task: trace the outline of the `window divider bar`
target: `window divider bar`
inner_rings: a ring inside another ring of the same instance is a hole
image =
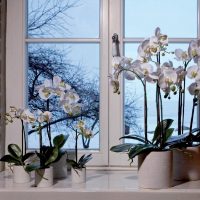
[[[197,38],[169,38],[169,43],[189,43],[191,40],[195,40]],[[126,43],[133,42],[141,42],[145,39],[143,38],[125,38],[124,37],[123,42],[128,42]]]
[[[44,43],[100,43],[101,39],[99,38],[29,38],[24,40],[26,41],[24,42],[29,43],[41,43],[39,42]]]

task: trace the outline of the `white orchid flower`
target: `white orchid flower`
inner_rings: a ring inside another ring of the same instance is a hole
[[[200,82],[198,81],[199,82],[195,82],[189,85],[188,90],[191,95],[197,96],[198,100],[200,97]]]
[[[30,123],[34,123],[36,121],[35,116],[33,113],[31,113],[29,109],[25,109],[22,114],[23,115],[20,115],[24,117],[24,122]],[[23,118],[21,118],[22,119],[23,121]]]
[[[62,96],[60,97],[60,101],[64,101],[70,104],[73,103],[77,103],[80,99],[79,95],[75,92],[73,91],[69,91],[65,93],[62,93]]]
[[[138,53],[138,60],[139,60],[144,63],[149,61],[151,58],[151,53],[149,47],[150,39],[147,39],[143,41],[139,46],[137,51]]]
[[[41,87],[39,90],[39,94],[40,98],[44,100],[48,100],[53,94],[53,92],[52,88],[46,87]]]
[[[62,101],[61,104],[63,108],[64,112],[70,115],[76,115],[81,113],[81,110],[82,104],[76,103],[71,104],[66,101]]]
[[[155,30],[155,35],[157,38],[158,39],[158,43],[162,46],[166,46],[168,43],[168,36],[164,34],[161,34],[161,31],[159,27],[158,26]]]
[[[43,113],[44,121],[46,122],[50,122],[52,118],[52,113],[48,111],[46,111]]]
[[[83,120],[79,120],[77,124],[77,128],[79,128],[80,129],[85,127],[85,122]]]
[[[192,65],[194,66],[190,66],[187,70],[187,77],[191,79],[200,80],[200,67],[196,65]]]
[[[76,104],[72,104],[71,111],[71,115],[77,115],[81,113],[82,105],[83,104],[78,103],[74,103]]]
[[[37,116],[37,121],[41,123],[46,122],[50,122],[50,121],[52,117],[52,113],[48,111],[42,112],[41,110],[37,110],[37,114],[38,118]]]
[[[199,64],[200,62],[200,40],[192,40],[189,45],[188,49],[188,53],[190,57],[191,58],[195,61],[194,62]]]
[[[177,82],[177,75],[176,71],[172,68],[168,68],[170,67],[166,68],[163,68],[162,73],[159,78],[158,83],[161,89],[166,90],[166,88],[171,88],[169,87]]]
[[[117,70],[118,69],[120,68],[121,60],[122,62],[122,57],[113,57],[112,60],[112,67]]]
[[[176,58],[175,59],[179,61],[186,61],[190,59],[187,51],[183,51],[182,49],[176,49],[174,53],[175,53]]]
[[[187,73],[182,66],[179,66],[179,67],[175,69],[177,74],[177,80],[176,85],[180,86],[182,83],[182,82],[184,79]]]
[[[135,80],[136,75],[130,70],[126,71],[124,71],[124,78],[128,80]]]

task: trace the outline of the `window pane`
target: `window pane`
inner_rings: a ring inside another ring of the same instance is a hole
[[[144,127],[144,101],[143,97],[144,95],[143,90],[143,86],[139,80],[135,80],[131,81],[125,80],[125,99],[124,112],[125,120],[124,118],[125,124],[125,134],[139,134],[143,135],[144,131],[143,129]],[[147,83],[148,107],[148,131],[153,131],[155,128],[157,120],[156,119],[156,113],[155,84]],[[171,94],[171,99],[163,99],[163,109],[164,119],[169,118],[173,119],[174,121],[172,125],[176,130],[177,128],[178,104],[178,95]],[[193,98],[186,89],[185,117],[184,125],[189,128],[190,122]],[[125,43],[125,55],[134,59],[136,59],[137,55],[137,48],[139,44],[135,43]],[[176,67],[182,65],[182,62],[179,62],[174,59],[174,54],[170,54],[163,57],[161,57],[161,63],[165,62],[170,60],[173,61],[173,66]],[[174,51],[177,47],[187,51],[188,44],[176,44],[172,43],[174,44],[169,44],[168,51]],[[193,128],[197,128],[197,113],[196,111],[194,118],[193,124]],[[186,84],[186,88],[187,88],[189,84],[193,82],[193,81],[187,79]],[[149,139],[151,139],[153,135],[149,134]],[[190,66],[194,64],[192,61],[189,65]],[[129,105],[132,101],[132,107]],[[129,118],[133,116],[133,119]],[[163,97],[163,92],[162,95]]]
[[[41,38],[66,38],[64,37],[71,38],[99,38],[99,30],[100,0],[28,0],[28,22],[27,27],[28,37]]]
[[[125,0],[125,15],[124,13],[125,21],[125,37],[148,37],[156,27],[160,27],[163,33],[167,33],[169,37],[188,37],[197,38],[197,0],[137,0]]]
[[[28,60],[29,64],[28,69],[28,102],[30,110],[35,110],[39,109],[43,111],[47,109],[47,101],[41,99],[38,95],[37,86],[42,84],[45,78],[51,79],[55,75],[61,76],[63,80],[72,86],[77,92],[81,98],[81,102],[84,106],[82,108],[82,113],[77,117],[71,117],[65,113],[60,106],[57,98],[50,98],[49,103],[49,109],[53,114],[53,118],[51,127],[52,137],[60,133],[69,134],[70,136],[65,147],[68,148],[74,148],[74,140],[75,132],[77,121],[81,119],[85,120],[88,128],[92,129],[95,135],[91,140],[89,144],[89,149],[99,149],[99,44],[81,44],[77,43],[67,44],[37,44],[28,44]],[[38,147],[38,135],[34,132],[28,136],[28,148],[34,148]],[[79,136],[79,148],[83,148],[82,138]],[[45,136],[45,144],[48,144],[47,136]],[[57,121],[60,121],[54,124],[52,124]],[[44,135],[46,135],[44,130]]]

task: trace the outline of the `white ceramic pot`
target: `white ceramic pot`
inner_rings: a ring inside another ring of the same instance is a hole
[[[60,159],[60,160],[52,164],[53,168],[53,177],[56,179],[66,178],[67,176],[67,163],[66,165],[67,154],[63,154],[63,155]]]
[[[35,171],[35,186],[38,187],[42,188],[47,187],[49,187],[53,185],[53,168],[51,165],[49,168],[41,169]]]
[[[86,181],[86,167],[79,169],[77,169],[71,168],[71,171],[72,183],[85,183]]]
[[[30,182],[30,173],[29,173],[25,171],[23,166],[15,166],[14,164],[13,169],[13,181],[16,183],[26,183]]]
[[[173,174],[174,180],[179,180],[183,181],[184,180],[191,181],[200,180],[200,147],[198,146],[196,147],[187,147],[187,148],[180,151],[181,150],[174,150],[173,153]]]
[[[138,177],[139,187],[142,188],[155,189],[159,189],[168,188],[172,186],[172,152],[170,151],[154,151],[156,152],[151,152],[147,154],[142,154],[138,156]]]

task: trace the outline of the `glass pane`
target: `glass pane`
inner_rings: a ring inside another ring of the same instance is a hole
[[[156,27],[160,27],[162,32],[166,34],[170,37],[186,37],[197,38],[197,0],[137,0],[125,0],[125,15],[124,13],[125,21],[125,37],[148,37],[153,31]]]
[[[99,38],[99,26],[100,4],[99,0],[28,0],[28,13],[27,32],[29,38],[65,38],[65,37],[70,38]]]
[[[52,138],[56,135],[61,133],[70,135],[65,147],[68,148],[74,148],[75,131],[78,120],[83,119],[88,127],[93,130],[94,136],[89,143],[89,149],[99,149],[99,44],[78,44],[80,43],[72,44],[34,44],[36,43],[28,45],[28,102],[29,108],[34,111],[38,109],[45,111],[47,108],[47,101],[40,98],[37,90],[37,86],[42,84],[45,78],[52,79],[52,76],[57,75],[61,77],[66,82],[79,94],[81,100],[80,101],[83,105],[81,114],[76,117],[71,117],[65,113],[59,103],[58,98],[50,98],[49,103],[49,109],[53,114],[53,118],[51,122],[51,130]],[[28,136],[28,148],[38,148],[38,136],[35,131]],[[84,146],[81,137],[79,137],[79,148],[86,148],[87,145]],[[44,132],[45,138],[45,144],[49,144],[46,134]]]
[[[124,112],[125,120],[124,118],[125,124],[125,134],[139,134],[144,135],[144,99],[143,86],[139,80],[132,80],[134,81],[125,80],[125,99]],[[156,124],[157,120],[156,115],[156,105],[155,90],[156,88],[154,84],[147,83],[148,107],[148,131],[154,131]],[[171,99],[167,99],[163,98],[163,111],[164,119],[169,118],[174,120],[173,125],[172,123],[173,128],[177,129],[177,125],[178,107],[178,95],[171,94]],[[190,123],[193,98],[186,89],[185,109],[185,116],[184,125],[189,128]],[[137,51],[138,43],[125,43],[125,55],[134,59],[136,59],[137,55]],[[182,65],[182,62],[176,61],[174,58],[174,54],[167,55],[161,58],[161,63],[165,62],[170,60],[173,61],[173,66],[176,67]],[[173,43],[168,45],[168,51],[174,51],[177,47],[187,51],[188,44],[177,44]],[[197,113],[196,111],[194,118],[193,124],[193,128],[197,128]],[[189,84],[193,82],[193,81],[187,79],[186,84],[186,88],[187,88]],[[149,139],[152,139],[152,134],[149,134]],[[191,60],[190,66],[194,64]],[[163,97],[163,92],[162,95]]]

